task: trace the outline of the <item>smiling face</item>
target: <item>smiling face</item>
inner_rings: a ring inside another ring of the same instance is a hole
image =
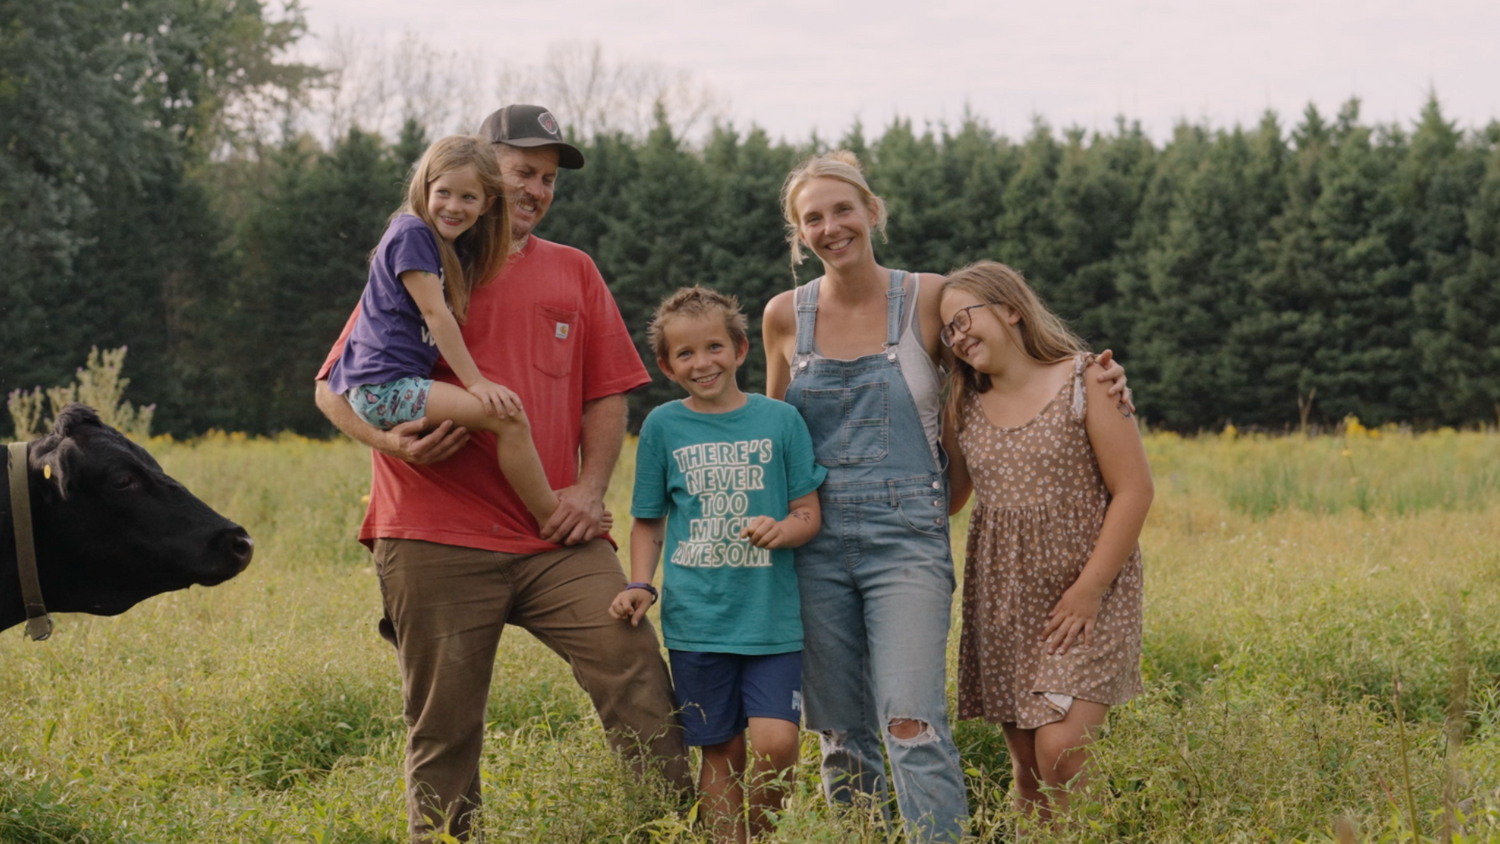
[[[968,291],[961,289],[944,290],[940,304],[940,315],[946,330],[951,330],[951,347],[955,356],[979,372],[993,375],[999,373],[1012,354],[1022,354],[1016,327],[1021,317],[1016,311],[1003,305],[987,305]],[[968,327],[959,331],[954,324],[961,311],[968,315]]]
[[[518,244],[523,242],[545,215],[553,198],[555,182],[559,166],[559,151],[551,146],[526,148],[495,144],[496,154],[507,190],[513,240]]]
[[[798,237],[822,261],[826,268],[844,267],[867,257],[874,257],[870,236],[877,214],[868,207],[857,189],[852,185],[839,179],[820,177],[810,179],[796,195],[794,202]]]
[[[480,180],[473,166],[465,166],[440,175],[428,184],[427,204],[440,236],[450,243],[473,226],[480,216],[487,212],[494,198],[486,196]]]
[[[670,317],[662,326],[667,356],[656,361],[661,370],[689,393],[687,406],[696,412],[716,413],[735,409],[744,404],[744,393],[736,386],[735,373],[748,354],[748,341],[735,345],[723,319],[716,316],[682,316]]]

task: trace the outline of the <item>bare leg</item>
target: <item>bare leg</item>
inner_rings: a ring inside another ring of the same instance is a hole
[[[702,761],[699,780],[703,819],[712,840],[718,844],[746,844],[746,829],[744,817],[744,790],[742,784],[746,748],[744,734],[739,734],[724,743],[702,747]]]
[[[776,718],[750,717],[748,729],[750,749],[750,777],[748,786],[749,830],[752,839],[768,832],[771,820],[767,812],[782,809],[799,753],[799,728],[797,724]]]
[[[1106,705],[1079,699],[1075,699],[1067,715],[1060,721],[1045,725],[1034,731],[1035,760],[1040,774],[1047,788],[1048,797],[1055,813],[1067,812],[1069,789],[1077,789],[1086,784],[1087,764],[1089,757],[1088,745],[1094,741],[1106,720],[1110,708]]]
[[[524,413],[506,417],[489,416],[480,400],[455,385],[434,381],[429,392],[425,416],[433,421],[449,420],[468,428],[489,431],[497,436],[497,459],[502,473],[540,526],[545,524],[559,503],[547,480]]]
[[[1047,820],[1051,814],[1042,786],[1042,780],[1037,766],[1034,729],[1021,729],[1013,723],[1004,723],[1002,728],[1012,762],[1015,793],[1015,809],[1021,814],[1038,817],[1042,820]]]

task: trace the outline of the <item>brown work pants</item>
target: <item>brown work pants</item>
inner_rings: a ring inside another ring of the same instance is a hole
[[[637,770],[656,769],[680,790],[692,787],[683,740],[676,718],[668,673],[649,620],[636,627],[610,616],[607,609],[626,583],[618,558],[607,541],[599,540],[536,555],[517,555],[410,540],[379,539],[373,552],[385,608],[380,633],[395,645],[401,677],[407,735],[405,769],[409,827],[413,841],[425,841],[435,827],[466,841],[480,798],[480,761],[488,695],[499,639],[506,623],[524,628],[569,663],[579,684],[591,697],[612,747],[626,756]]]

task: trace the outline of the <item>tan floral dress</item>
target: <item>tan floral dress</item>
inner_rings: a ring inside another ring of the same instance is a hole
[[[1113,706],[1124,702],[1142,691],[1139,670],[1143,576],[1137,547],[1104,597],[1089,648],[1073,647],[1064,655],[1047,655],[1041,635],[1048,614],[1088,562],[1111,498],[1100,473],[1084,425],[1083,371],[1093,357],[1078,357],[1073,375],[1038,417],[1016,428],[1001,428],[989,423],[975,395],[966,402],[960,442],[977,494],[969,528],[963,586],[957,717],[1015,724],[1026,730],[1062,719],[1074,697]]]

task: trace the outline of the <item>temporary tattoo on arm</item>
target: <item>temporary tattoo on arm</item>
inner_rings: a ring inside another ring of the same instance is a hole
[[[799,508],[799,509],[789,514],[788,518],[797,518],[807,523],[811,523],[812,519],[812,516],[809,510]]]

